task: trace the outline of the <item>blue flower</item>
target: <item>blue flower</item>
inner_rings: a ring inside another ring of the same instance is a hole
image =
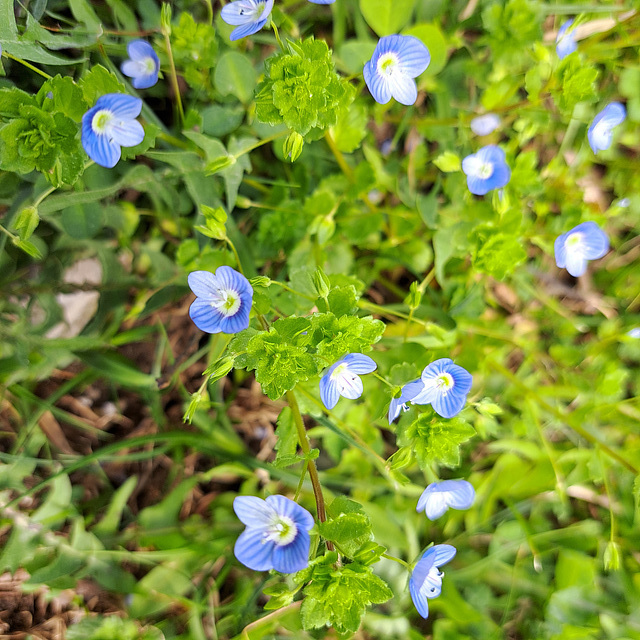
[[[133,87],[137,89],[146,89],[156,84],[158,80],[158,76],[160,65],[159,59],[152,47],[144,40],[139,39],[128,42],[127,49],[129,59],[123,62],[121,66],[121,70],[124,75],[133,78],[132,83]]]
[[[555,257],[557,266],[566,269],[573,277],[579,277],[585,273],[587,266],[587,261],[602,258],[609,250],[609,241],[607,236],[595,222],[590,221],[579,224],[568,232],[557,237],[554,244]]]
[[[424,384],[424,389],[420,394],[412,399],[413,404],[431,404],[437,414],[445,418],[451,418],[458,414],[462,409],[472,385],[472,376],[463,368],[454,364],[448,357],[434,361],[423,370],[421,379]]]
[[[350,399],[357,399],[362,395],[363,385],[359,375],[373,372],[377,367],[376,363],[368,356],[356,353],[347,355],[330,367],[320,381],[320,393],[322,401],[327,409],[332,409],[337,403],[340,396]]]
[[[442,579],[444,574],[439,568],[450,561],[456,554],[456,550],[452,545],[442,544],[433,546],[426,551],[416,565],[409,580],[409,586],[411,597],[418,612],[425,620],[428,616],[428,599],[439,597],[442,587]]]
[[[495,145],[487,145],[474,154],[465,157],[462,162],[462,170],[466,174],[469,191],[476,195],[484,195],[494,189],[503,187],[509,182],[511,175],[510,169],[506,163],[504,150]]]
[[[141,113],[142,101],[138,98],[124,94],[113,93],[101,96],[96,102],[95,106],[83,114],[81,139],[83,147],[90,158],[98,164],[108,168],[115,167],[121,156],[121,147],[131,147],[141,143],[145,134],[142,125],[134,119]]]
[[[234,41],[255,33],[262,29],[266,23],[273,8],[274,0],[236,0],[222,7],[221,16],[225,23],[238,27],[230,34],[230,40]]]
[[[640,339],[640,327],[635,327],[628,331],[627,334],[628,336],[633,338]]]
[[[428,519],[432,521],[440,517],[447,511],[449,507],[460,510],[469,509],[473,503],[475,496],[475,491],[472,485],[468,481],[462,480],[447,480],[440,482],[436,482],[429,484],[418,500],[416,511],[419,512],[424,511]]]
[[[308,511],[290,499],[279,495],[271,495],[264,500],[251,496],[239,496],[234,499],[233,506],[235,512],[246,528],[237,540],[234,549],[235,556],[243,564],[254,571],[265,571],[273,569],[282,573],[294,573],[307,567],[310,544],[309,530],[314,526],[314,519]]]
[[[389,407],[388,416],[389,425],[397,418],[401,410],[406,411],[408,410],[406,403],[411,400],[424,390],[424,385],[421,379],[417,379],[406,384],[402,387],[400,396],[392,399]]]
[[[498,115],[491,113],[487,113],[473,118],[470,123],[470,127],[473,133],[480,136],[487,136],[500,126],[501,121]]]
[[[612,142],[613,128],[626,120],[626,109],[624,105],[618,102],[612,102],[596,115],[588,130],[588,140],[594,154],[601,150],[605,150],[609,148]]]
[[[188,285],[196,296],[196,300],[190,306],[189,315],[199,329],[208,333],[225,333],[230,334],[239,332],[247,328],[249,324],[249,315],[252,304],[253,290],[249,282],[244,276],[228,266],[221,266],[213,273],[206,271],[194,271],[188,275]]]
[[[387,104],[392,97],[402,104],[408,106],[414,104],[417,98],[417,87],[414,79],[426,70],[430,62],[430,54],[428,48],[417,38],[412,36],[393,35],[382,37],[377,44],[371,59],[364,66],[363,73],[365,81],[374,99],[381,104]]]
[[[577,50],[577,45],[575,39],[576,33],[574,29],[570,30],[569,29],[575,20],[571,19],[565,22],[560,28],[557,34],[556,41],[556,51],[560,60]]]
[[[325,5],[334,3],[336,1],[334,0],[309,0],[309,2],[311,2],[315,4],[321,4]]]

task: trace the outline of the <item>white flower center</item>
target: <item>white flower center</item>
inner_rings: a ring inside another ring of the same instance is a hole
[[[485,180],[491,177],[494,171],[494,167],[492,163],[487,162],[483,163],[479,163],[476,174],[478,178]]]
[[[338,365],[331,374],[331,380],[335,380],[344,376],[348,369],[348,368],[347,364],[343,363],[339,365]]]
[[[289,544],[294,540],[297,535],[298,530],[294,521],[289,517],[282,515],[277,515],[268,528],[263,537],[263,543],[271,541],[280,546],[284,546]]]
[[[91,125],[93,132],[99,135],[104,135],[110,133],[114,118],[114,114],[109,110],[103,109],[96,112],[92,118]]]
[[[238,293],[233,290],[221,290],[218,291],[218,297],[210,302],[211,306],[216,309],[225,316],[228,317],[235,315],[238,311],[241,305],[241,299]]]
[[[440,390],[444,393],[446,393],[452,389],[454,385],[454,381],[452,377],[449,373],[441,373],[437,378],[437,385]]]
[[[582,243],[583,245],[583,236],[581,232],[576,232],[569,235],[566,240],[565,243],[566,248],[573,253],[577,254],[581,254],[583,251]]]
[[[392,52],[389,52],[384,54],[378,59],[377,68],[378,73],[383,76],[388,78],[396,71],[399,64],[399,60],[397,54]]]
[[[155,63],[154,59],[150,56],[148,56],[141,61],[144,70],[147,76],[155,72]]]

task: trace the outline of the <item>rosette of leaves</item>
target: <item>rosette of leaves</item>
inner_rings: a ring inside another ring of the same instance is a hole
[[[291,130],[312,141],[322,136],[325,129],[335,125],[341,112],[354,100],[354,91],[347,81],[336,73],[330,50],[325,42],[311,37],[295,43],[289,41],[290,53],[279,53],[266,60],[266,79],[259,84],[256,90],[256,113],[259,120],[272,125],[284,124]]]
[[[63,184],[73,184],[82,172],[85,158],[79,140],[77,123],[61,111],[49,110],[47,103],[52,98],[33,96],[16,88],[0,89],[0,169],[26,175],[34,170],[39,170],[54,187]]]

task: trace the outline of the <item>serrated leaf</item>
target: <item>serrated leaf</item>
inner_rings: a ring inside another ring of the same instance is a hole
[[[320,534],[326,539],[335,542],[339,549],[348,557],[352,557],[364,543],[370,540],[371,536],[371,524],[368,517],[364,514],[352,513],[338,515],[336,518],[323,522],[318,525]]]
[[[442,419],[429,413],[423,413],[414,421],[399,432],[397,441],[403,446],[410,446],[413,450],[417,461],[422,469],[427,469],[435,462],[451,468],[458,466],[460,461],[460,445],[467,441],[475,435],[475,429],[462,418]]]
[[[442,172],[456,172],[461,170],[461,161],[458,155],[450,151],[446,151],[439,155],[433,162]]]
[[[83,76],[78,83],[82,91],[85,101],[90,107],[94,106],[97,99],[103,95],[111,93],[126,93],[125,87],[112,72],[108,71],[103,65],[93,65],[90,71]]]

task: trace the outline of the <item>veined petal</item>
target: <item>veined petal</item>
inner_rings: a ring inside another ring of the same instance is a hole
[[[376,370],[377,365],[373,359],[365,355],[357,353],[352,353],[346,355],[341,361],[347,364],[349,371],[360,375],[370,373]]]
[[[446,494],[436,492],[432,492],[428,497],[428,501],[425,501],[424,508],[425,514],[428,519],[432,521],[442,516],[448,509],[448,505],[446,501]]]
[[[446,499],[449,506],[459,510],[464,510],[471,507],[475,499],[475,491],[473,486],[468,481],[462,480],[448,480],[441,483],[442,488],[446,490]]]
[[[334,408],[338,401],[340,396],[337,383],[332,379],[330,374],[331,370],[323,376],[320,381],[320,393],[321,399],[326,408],[330,410]]]
[[[223,21],[230,25],[236,26],[254,22],[258,20],[257,9],[257,2],[254,0],[237,0],[224,6],[221,11],[220,15]]]
[[[607,236],[596,223],[589,221],[576,226],[573,232],[581,232],[583,235],[581,246],[584,257],[590,260],[602,258],[608,252],[609,246],[609,241]]]
[[[200,298],[213,298],[217,296],[219,289],[218,281],[214,274],[208,271],[200,270],[189,273],[188,278],[188,284],[193,293]]]
[[[395,36],[399,39],[396,42],[395,49],[399,57],[402,72],[412,78],[419,76],[427,69],[430,63],[430,53],[428,49],[421,40],[413,36]]]
[[[262,29],[266,23],[266,20],[260,20],[260,21],[248,23],[233,30],[230,36],[230,41],[235,41],[250,35],[252,35]]]
[[[427,618],[429,613],[428,602],[427,598],[421,595],[420,590],[415,581],[412,573],[412,577],[410,578],[409,585],[410,594],[415,607],[419,614],[425,619]],[[423,579],[421,585],[424,581]]]
[[[120,120],[113,123],[111,130],[111,137],[114,142],[123,147],[131,147],[140,144],[144,139],[145,133],[141,124],[136,120]]]
[[[444,544],[440,544],[434,546],[429,550],[435,553],[433,565],[439,568],[446,564],[456,555],[457,551],[452,545]]]
[[[85,151],[90,158],[99,165],[107,168],[111,168],[115,166],[121,157],[120,145],[110,141],[107,136],[94,133],[91,129],[90,122],[88,127],[85,126],[85,122],[83,117],[83,124],[81,142]],[[92,112],[87,112],[86,116]]]
[[[388,82],[392,97],[405,106],[409,106],[415,104],[418,93],[416,83],[409,75],[400,72],[389,75]]]
[[[391,99],[391,89],[387,80],[378,74],[373,64],[373,59],[366,63],[363,69],[363,75],[368,88],[374,100],[380,104],[387,104]]]
[[[273,568],[273,564],[272,555],[276,546],[274,542],[264,538],[264,533],[262,529],[248,528],[238,537],[234,547],[234,553],[237,559],[243,564],[249,568],[256,571],[265,571]]]
[[[458,414],[462,409],[466,401],[466,394],[462,393],[456,393],[454,389],[453,389],[446,393],[439,394],[431,403],[435,412],[442,417],[447,418],[451,418]]]
[[[238,333],[248,327],[250,322],[249,317],[249,309],[246,307],[242,307],[233,315],[224,317],[223,315],[219,323],[221,333],[231,334]]]
[[[336,377],[337,388],[340,395],[348,399],[357,399],[363,394],[363,385],[362,381],[358,375],[351,373],[349,370],[344,373]]]
[[[212,334],[221,332],[221,322],[224,317],[218,310],[214,308],[208,300],[201,298],[196,298],[189,308],[189,316],[200,330]]]
[[[291,543],[285,546],[276,545],[273,551],[272,559],[274,569],[282,573],[294,573],[307,567],[309,562],[310,536],[306,530],[298,530],[296,537]]]
[[[268,526],[277,514],[272,506],[271,506],[264,500],[255,496],[237,496],[233,502],[233,507],[234,511],[242,523],[249,527],[255,528]]]
[[[126,120],[134,119],[140,114],[142,107],[142,100],[130,95],[119,93],[104,94],[97,100],[94,108],[103,109],[111,111],[117,119]]]
[[[278,495],[271,495],[266,498],[267,503],[277,514],[286,516],[292,519],[299,526],[301,530],[310,530],[314,525],[314,520],[309,512],[294,501],[284,496]]]

